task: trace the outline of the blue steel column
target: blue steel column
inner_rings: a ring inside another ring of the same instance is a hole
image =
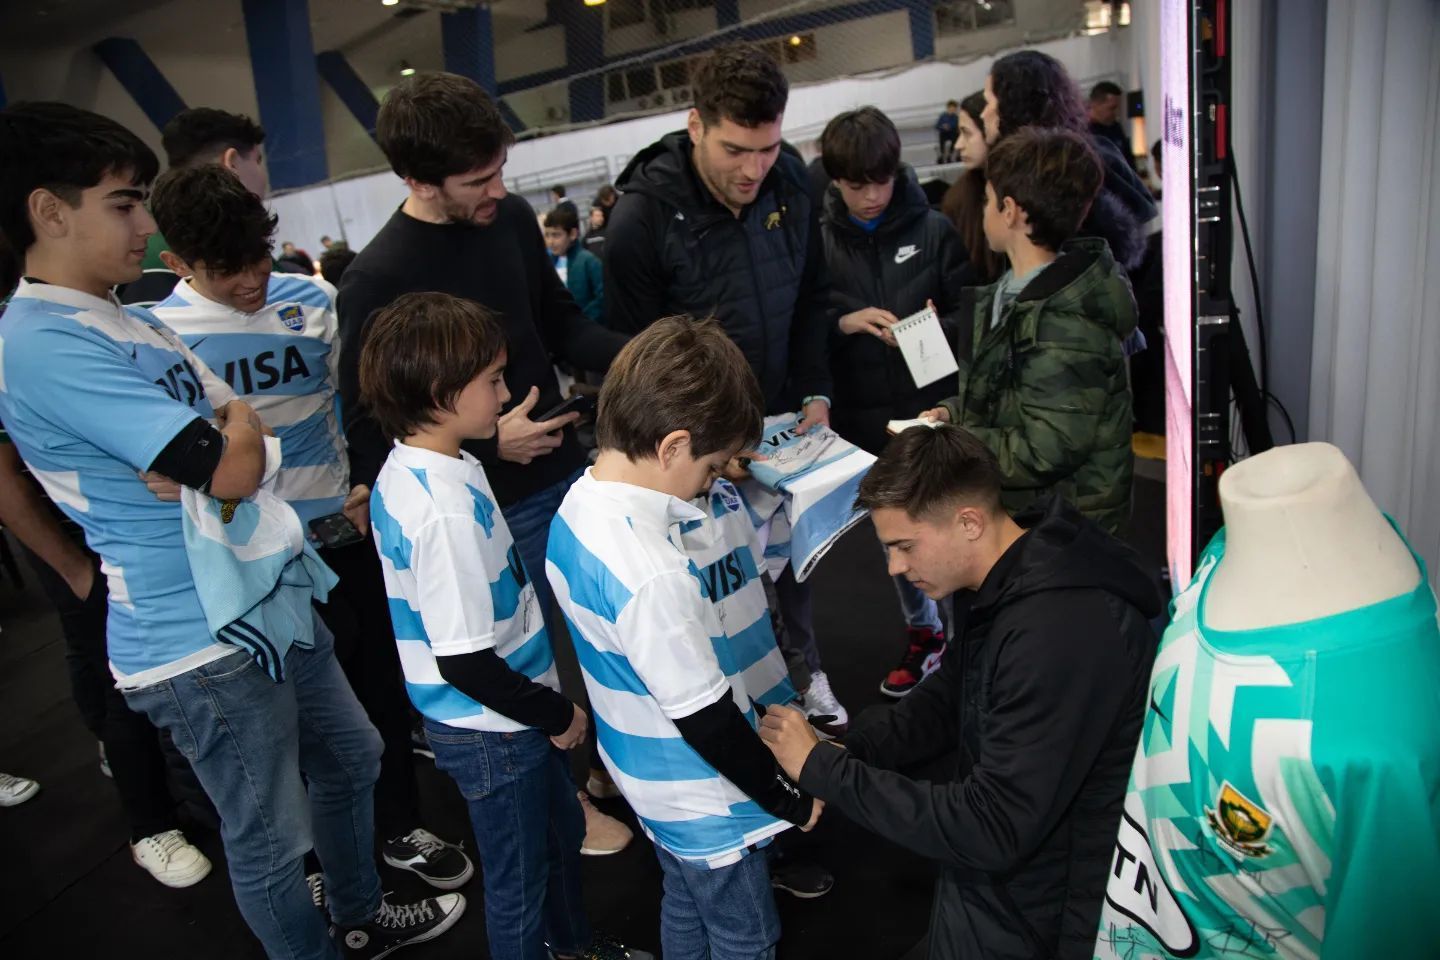
[[[935,25],[934,0],[905,0],[905,5],[908,9],[913,59],[918,60],[928,59],[935,55]]]
[[[93,50],[131,96],[157,129],[162,128],[172,118],[187,107],[184,101],[139,44],[132,38],[110,37],[94,45]]]
[[[267,134],[265,149],[271,186],[276,189],[288,189],[325,181],[328,175],[319,88],[319,77],[309,23],[308,0],[243,0],[243,10],[255,89],[260,110],[260,118]]]
[[[515,133],[521,133],[527,127],[500,96],[495,70],[493,30],[490,9],[483,5],[442,15],[442,46],[446,71],[472,78],[495,100],[504,119]]]
[[[590,71],[597,71],[591,75],[572,80],[569,84],[570,119],[573,124],[604,119],[604,96],[603,77],[598,71],[604,64],[604,26],[603,7],[589,7],[576,3],[563,8],[562,16],[565,34],[566,67],[572,74]]]
[[[379,105],[370,89],[358,75],[341,52],[332,50],[319,53],[316,58],[317,69],[333,91],[373,139],[375,135],[377,114]]]

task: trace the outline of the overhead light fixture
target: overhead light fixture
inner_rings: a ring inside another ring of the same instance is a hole
[[[399,0],[381,0],[383,6],[394,6],[399,4]]]
[[[789,39],[789,43],[791,46],[798,47],[803,43],[802,38],[798,35],[792,35]]]
[[[408,77],[414,75],[416,72],[415,68],[406,61],[401,60],[399,73],[403,77]]]
[[[593,7],[602,6],[607,0],[583,0],[584,6],[589,7]]]

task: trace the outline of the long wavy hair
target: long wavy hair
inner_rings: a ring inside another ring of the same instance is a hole
[[[1066,129],[1083,134],[1088,133],[1088,117],[1080,91],[1064,66],[1049,55],[1033,50],[1023,50],[1004,56],[995,62],[990,72],[991,88],[998,103],[1000,139],[1025,126]]]
[[[941,201],[941,211],[955,226],[980,283],[987,284],[999,278],[1006,266],[1004,258],[990,249],[983,230],[984,205],[986,201],[984,165],[969,168],[948,188]],[[960,109],[968,114],[980,131],[984,129],[981,117],[985,104],[984,91],[978,91],[962,99]]]

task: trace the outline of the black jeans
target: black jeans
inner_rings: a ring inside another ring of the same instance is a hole
[[[75,702],[86,727],[104,746],[113,779],[129,824],[132,842],[179,827],[174,800],[167,783],[165,757],[161,747],[160,734],[147,717],[130,709],[110,672],[106,644],[108,593],[105,576],[99,571],[99,558],[89,554],[96,569],[90,593],[84,600],[77,598],[63,578],[32,552],[25,549],[32,568],[59,617],[66,647],[65,654]]]
[[[340,578],[327,603],[315,606],[335,637],[336,656],[359,701],[384,742],[380,771],[374,790],[376,836],[383,841],[402,836],[420,825],[418,794],[410,735],[412,720],[388,604],[383,572],[373,538],[344,547],[320,549],[320,556]]]

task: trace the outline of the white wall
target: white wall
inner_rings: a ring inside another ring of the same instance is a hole
[[[607,30],[604,40],[604,52],[607,57],[613,57],[640,50],[693,38],[713,32],[717,26],[714,8],[683,11],[668,17],[669,30],[660,34],[649,19],[641,23],[615,30]]]
[[[545,70],[564,68],[565,64],[565,32],[563,27],[553,26],[526,34],[514,20],[494,19],[495,65],[497,79],[502,81]]]
[[[913,55],[908,15],[904,10],[814,29],[816,58],[784,65],[784,71],[792,84],[818,81],[842,73],[857,73],[911,63]]]

